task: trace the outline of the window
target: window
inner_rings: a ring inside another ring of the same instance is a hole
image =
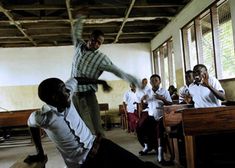
[[[176,86],[175,69],[174,60],[174,56],[172,39],[171,39],[164,43],[155,50],[153,52],[153,57],[155,73],[159,74],[160,75],[162,80],[161,81],[162,85],[164,88],[168,88],[170,84]]]
[[[218,79],[235,78],[235,71],[234,69],[235,63],[234,46],[232,30],[231,15],[229,7],[228,1],[221,0],[213,5],[207,10],[198,16],[190,23],[183,27],[182,32],[183,37],[184,57],[185,70],[193,69],[194,66],[199,63],[204,64],[207,66],[209,74],[218,78]]]

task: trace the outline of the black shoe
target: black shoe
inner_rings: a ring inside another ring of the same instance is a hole
[[[139,155],[144,156],[142,155],[146,155],[153,150],[151,149],[153,148],[148,149],[150,148],[146,149],[141,150],[143,151],[139,151]]]
[[[175,163],[171,160],[167,161],[163,160],[158,163],[161,164],[163,166],[173,166],[174,164]]]
[[[148,150],[146,151],[139,151],[139,155],[144,156],[142,155],[147,155],[148,154]]]
[[[6,140],[5,139],[4,137],[0,137],[0,143],[2,143]]]

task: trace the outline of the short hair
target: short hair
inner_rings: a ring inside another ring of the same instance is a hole
[[[189,70],[185,72],[185,75],[187,75],[191,73],[193,73],[193,71],[191,70]]]
[[[194,66],[193,71],[194,71],[199,68],[204,68],[207,72],[207,67],[203,64],[198,64]]]
[[[64,82],[63,81],[57,78],[49,78],[45,80],[40,83],[38,89],[38,95],[41,100],[47,103],[51,100],[51,96],[57,92],[60,84]]]
[[[95,29],[97,30],[93,30],[91,34],[91,37],[96,37],[103,36],[104,38],[104,34],[101,30]]]
[[[157,74],[153,74],[150,78],[151,79],[155,77],[157,77],[161,82],[161,77]]]

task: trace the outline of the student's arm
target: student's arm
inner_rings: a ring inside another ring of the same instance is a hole
[[[225,94],[222,90],[218,90],[213,87],[209,82],[208,79],[209,81],[209,77],[208,73],[205,73],[203,77],[203,85],[209,89],[210,89],[213,94],[219,99],[223,101],[225,100]]]
[[[164,105],[172,105],[173,104],[172,101],[168,101],[165,97],[158,94],[157,95],[156,93],[155,98],[163,101]]]
[[[170,92],[166,90],[163,94],[164,95],[162,95],[155,93],[155,98],[163,101],[164,105],[172,105],[173,104],[172,101],[171,97],[169,93]]]
[[[23,161],[27,163],[38,162],[42,162],[46,159],[47,159],[45,155],[44,156],[44,151],[42,146],[41,139],[40,128],[38,127],[29,127],[30,129],[32,139],[34,144],[36,148],[36,152],[38,152],[34,155],[28,155],[28,157]]]

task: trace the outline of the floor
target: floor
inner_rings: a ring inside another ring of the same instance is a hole
[[[11,138],[15,140],[13,141],[17,141],[22,144],[20,146],[10,147],[5,147],[9,145],[5,142],[0,144],[0,167],[3,168],[8,168],[17,160],[28,155],[34,153],[35,150],[33,145],[30,143],[30,139],[26,139],[22,140],[22,137],[17,139],[13,137]],[[118,127],[115,127],[106,132],[107,139],[108,138],[112,140],[116,143],[138,156],[138,152],[142,149],[142,148],[138,142],[137,139],[136,135],[128,133],[124,130]],[[46,165],[46,168],[64,168],[65,166],[63,161],[60,155],[56,149],[53,143],[46,137],[44,137],[43,140],[43,145],[45,152],[48,156],[48,161]],[[142,159],[146,161],[152,161],[156,164],[158,165],[158,164],[155,157],[156,157],[154,151],[153,153],[146,156],[139,156]],[[163,167],[166,168],[176,168],[180,167],[176,165],[175,166],[167,167]]]

